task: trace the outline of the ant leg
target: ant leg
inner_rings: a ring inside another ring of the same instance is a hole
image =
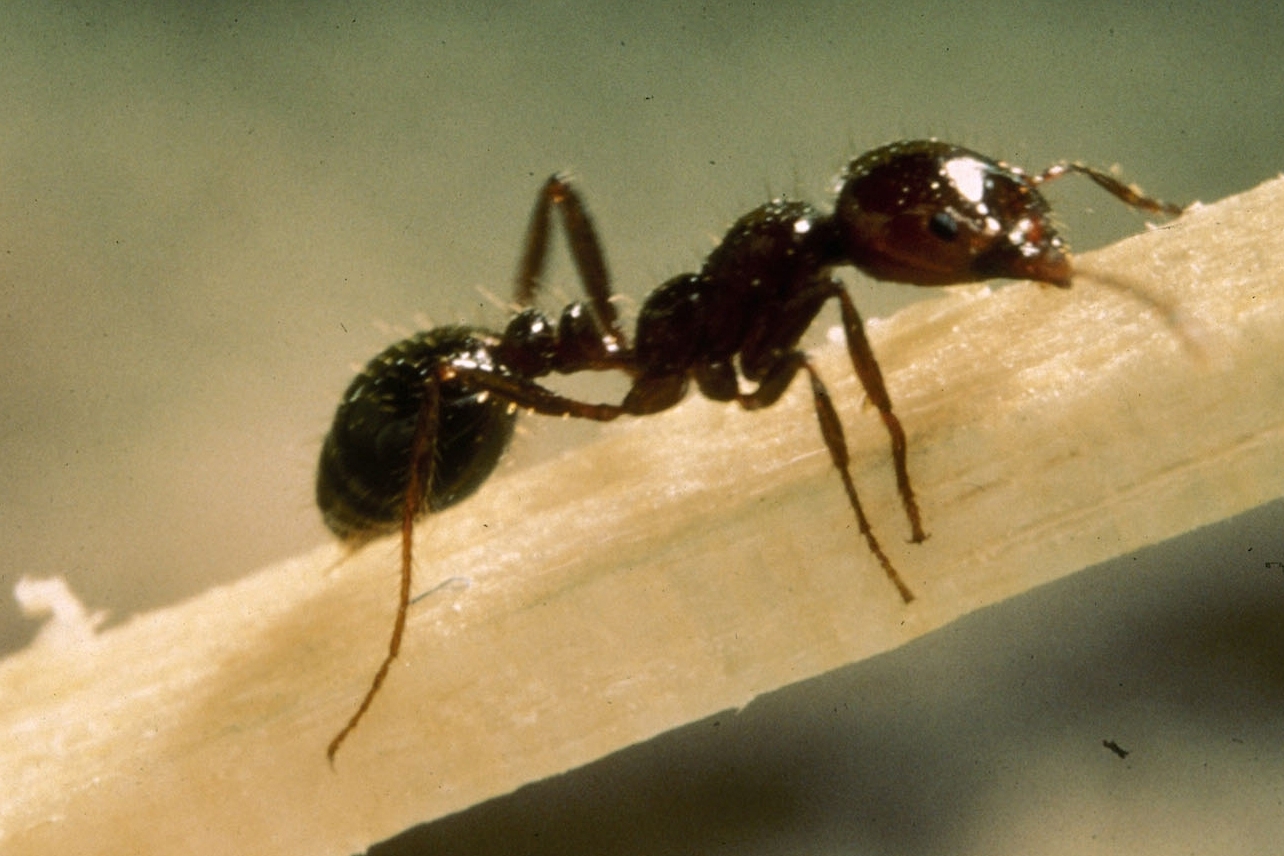
[[[410,469],[403,504],[401,526],[401,564],[398,608],[387,652],[356,711],[327,747],[327,757],[332,767],[338,750],[366,713],[387,676],[391,665],[398,655],[406,621],[412,581],[412,552],[414,523],[423,507],[425,494],[432,481],[440,405],[439,381],[431,380],[424,387],[425,393],[416,424],[411,447]]]
[[[735,395],[735,400],[748,411],[761,409],[777,401],[801,367],[810,374],[815,407],[822,434],[834,465],[838,470],[857,520],[859,529],[869,548],[906,603],[912,601],[914,596],[886,555],[873,532],[861,505],[849,470],[850,458],[842,426],[828,393],[815,369],[801,352],[793,352],[785,357],[763,380],[753,393]],[[452,369],[446,379],[457,379],[480,391],[486,391],[514,404],[543,415],[576,417],[605,422],[635,412],[621,405],[595,404],[567,398],[530,381],[498,375],[484,370]]]
[[[907,442],[905,433],[893,410],[878,363],[865,335],[862,321],[850,297],[839,283],[834,282],[833,294],[839,299],[846,342],[852,364],[868,397],[878,410],[891,439],[894,466],[898,488],[904,509],[911,525],[911,542],[921,543],[927,537],[922,527],[921,516],[908,474],[907,463]]]
[[[1183,213],[1184,209],[1180,206],[1147,196],[1135,185],[1127,185],[1106,173],[1079,162],[1063,162],[1052,166],[1039,175],[1031,177],[1031,182],[1037,186],[1072,172],[1084,175],[1112,195],[1130,207],[1155,213],[1177,216]]]
[[[327,756],[332,766],[337,751],[367,712],[398,655],[407,617],[412,581],[412,556],[414,523],[422,510],[426,491],[432,482],[440,414],[440,384],[449,380],[460,380],[480,392],[488,392],[513,404],[545,415],[566,416],[602,421],[610,421],[626,413],[625,408],[614,405],[586,403],[567,398],[529,381],[501,376],[488,371],[463,369],[445,365],[437,368],[436,377],[424,384],[424,400],[420,408],[412,441],[409,474],[403,501],[401,527],[401,572],[398,608],[387,652],[356,711],[327,747]]]
[[[849,470],[849,453],[841,423],[823,382],[810,362],[803,357],[803,365],[810,377],[815,407],[820,426],[832,459],[841,477],[851,505],[857,517],[859,529],[868,546],[899,593],[906,604],[910,603],[915,597],[881,548],[861,507]]]
[[[839,474],[857,520],[859,530],[871,551],[905,603],[910,603],[914,596],[881,547],[864,512],[850,473],[850,455],[841,423],[828,392],[815,368],[802,352],[795,351],[779,363],[765,378],[753,393],[738,395],[737,400],[745,410],[756,410],[768,406],[780,397],[800,368],[805,369],[810,378],[814,404],[821,432],[835,468]]]
[[[488,370],[457,368],[448,368],[443,371],[443,380],[458,380],[476,391],[492,394],[518,408],[526,409],[541,415],[579,418],[602,422],[612,421],[620,416],[632,413],[621,405],[586,402],[564,396],[534,382],[517,377],[500,375]]]
[[[619,324],[617,312],[611,300],[610,280],[600,242],[591,218],[583,201],[566,176],[558,174],[549,178],[538,195],[528,228],[525,246],[516,277],[516,299],[519,305],[526,307],[532,305],[544,268],[549,239],[550,208],[555,205],[560,210],[569,248],[597,322],[607,341],[607,351],[628,350],[628,339]]]

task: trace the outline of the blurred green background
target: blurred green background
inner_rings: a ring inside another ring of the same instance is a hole
[[[0,588],[9,592],[20,575],[64,575],[87,604],[118,619],[176,601],[325,541],[311,495],[314,459],[335,405],[354,368],[402,333],[433,322],[503,323],[481,288],[506,297],[527,215],[540,181],[554,170],[572,169],[599,222],[618,290],[636,302],[669,275],[694,268],[729,222],[775,193],[827,203],[833,177],[850,156],[893,139],[936,135],[1037,170],[1063,157],[1123,168],[1125,177],[1172,201],[1215,200],[1276,176],[1284,163],[1284,8],[1277,4],[839,3],[549,3],[261,4],[125,4],[10,4],[0,9],[0,325],[0,534],[6,546]],[[1142,220],[1084,182],[1067,179],[1048,191],[1071,243],[1081,251],[1141,229]],[[593,428],[530,420],[508,466],[518,466],[589,434]],[[945,841],[904,836],[919,823],[905,806],[876,818],[887,852],[946,852]],[[868,316],[889,312],[915,291],[852,278],[854,295]],[[38,627],[5,598],[0,609],[0,651],[23,645]],[[567,294],[579,288],[563,266],[558,281]],[[690,852],[715,852],[717,837],[694,844]],[[688,852],[662,842],[635,852]],[[611,805],[578,818],[596,824]]]

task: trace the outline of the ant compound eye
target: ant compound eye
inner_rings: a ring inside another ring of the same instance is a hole
[[[945,241],[953,241],[958,237],[960,229],[958,222],[955,217],[945,212],[937,212],[929,219],[928,229],[935,236]]]

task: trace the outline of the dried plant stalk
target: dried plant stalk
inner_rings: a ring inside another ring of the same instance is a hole
[[[0,664],[4,748],[0,758],[0,840],[6,853],[353,853],[408,826],[455,811],[774,689],[892,648],[965,614],[1097,562],[1253,507],[1281,494],[1284,478],[1284,181],[1277,181],[1080,260],[1178,310],[1175,324],[1139,301],[1081,279],[1069,294],[1025,285],[957,290],[871,325],[871,336],[910,440],[910,465],[931,537],[924,545],[907,545],[884,435],[874,412],[863,409],[841,347],[817,355],[848,427],[857,484],[878,533],[919,599],[906,607],[866,551],[827,458],[802,384],[775,408],[751,415],[694,398],[673,412],[609,426],[599,439],[545,465],[499,475],[471,500],[419,526],[417,591],[403,652],[375,706],[329,770],[324,748],[359,698],[386,643],[397,583],[396,543],[382,540],[349,557],[333,545],[103,633],[40,643]]]

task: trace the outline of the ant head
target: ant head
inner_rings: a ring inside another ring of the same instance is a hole
[[[833,218],[848,260],[874,278],[920,285],[945,285],[999,278],[1030,279],[1062,287],[1070,285],[1071,265],[1066,248],[1049,221],[1049,207],[1033,181],[1019,170],[960,147],[930,140],[896,143],[870,151],[851,162],[844,175]]]

